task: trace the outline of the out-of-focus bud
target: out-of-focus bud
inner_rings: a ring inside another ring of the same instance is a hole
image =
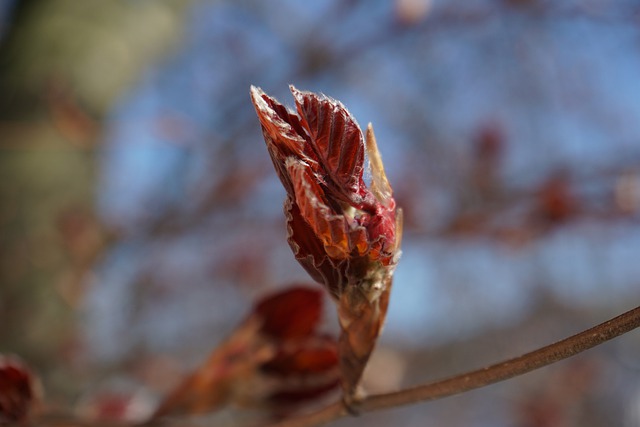
[[[41,398],[42,392],[42,388],[40,382],[26,365],[17,357],[0,354],[0,425],[4,425],[16,423],[26,424],[35,406]]]
[[[337,388],[339,384],[337,341],[333,338],[317,331],[321,320],[323,294],[319,291],[302,287],[292,287],[267,297],[258,302],[249,315],[236,329],[227,340],[214,350],[207,360],[193,372],[163,400],[154,414],[154,418],[173,415],[214,412],[228,405],[263,408],[275,415],[292,410]]]

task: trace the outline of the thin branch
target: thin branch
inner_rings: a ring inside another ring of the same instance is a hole
[[[343,417],[350,413],[364,413],[421,402],[434,400],[461,393],[509,379],[568,358],[640,327],[640,306],[610,320],[568,338],[515,358],[477,370],[465,373],[446,379],[394,392],[368,396],[346,408],[342,402],[336,402],[314,413],[289,419],[270,427],[310,427],[325,424]]]
[[[640,306],[608,321],[570,337],[515,358],[477,370],[440,381],[395,392],[370,396],[364,399],[355,409],[359,411],[366,412],[415,403],[433,400],[464,392],[509,379],[568,358],[628,332],[640,326]]]

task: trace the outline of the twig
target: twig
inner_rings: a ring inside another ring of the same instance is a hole
[[[366,398],[357,406],[356,410],[366,412],[415,403],[433,400],[468,391],[515,377],[568,358],[628,332],[640,326],[640,306],[608,321],[570,337],[515,358],[477,370],[433,383],[419,386],[395,392],[370,396]]]
[[[465,373],[446,379],[394,392],[368,396],[346,408],[342,402],[336,402],[314,413],[289,419],[269,427],[309,427],[322,425],[346,416],[350,413],[364,413],[421,402],[430,401],[465,392],[512,378],[568,358],[640,327],[640,306],[610,320],[570,337],[515,358],[477,370]]]

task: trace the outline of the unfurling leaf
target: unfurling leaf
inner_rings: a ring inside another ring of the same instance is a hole
[[[158,407],[154,418],[170,415],[207,413],[215,411],[227,405],[262,407],[278,414],[294,406],[315,399],[336,388],[339,384],[337,346],[335,339],[318,332],[322,311],[322,292],[302,287],[293,287],[265,298],[255,305],[252,311],[227,340],[214,350],[208,359],[171,392]]]
[[[386,177],[371,124],[367,129],[366,141],[356,121],[341,103],[323,95],[300,91],[291,86],[298,113],[291,111],[256,87],[251,87],[251,97],[262,127],[263,136],[276,171],[287,192],[285,207],[289,243],[296,258],[311,276],[326,288],[338,305],[339,320],[342,330],[339,347],[342,384],[348,398],[354,394],[385,319],[394,270],[400,255],[401,223],[401,211],[396,206],[391,187]],[[367,187],[363,179],[365,152],[370,160],[371,186]]]
[[[41,395],[41,387],[39,381],[25,364],[21,360],[14,356],[8,356],[0,354],[0,425],[16,423],[26,423]]]

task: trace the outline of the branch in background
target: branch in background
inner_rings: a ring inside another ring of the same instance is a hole
[[[438,399],[472,390],[512,378],[568,358],[640,327],[640,306],[610,320],[570,337],[526,354],[488,367],[465,373],[446,379],[394,392],[368,396],[346,408],[342,402],[334,403],[314,413],[286,420],[269,427],[308,427],[322,425],[346,416],[351,412],[358,414]]]

